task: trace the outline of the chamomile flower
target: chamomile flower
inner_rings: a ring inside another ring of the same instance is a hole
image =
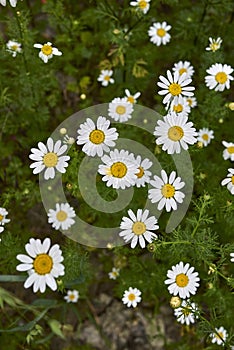
[[[181,96],[180,95],[176,102],[175,100],[174,100],[166,107],[169,108],[170,112],[174,112],[175,115],[180,116],[188,116],[189,112],[190,114],[191,109],[188,103],[186,98]]]
[[[187,116],[178,116],[173,112],[165,116],[162,120],[158,120],[155,129],[154,134],[156,137],[156,145],[163,145],[161,150],[167,151],[168,154],[180,153],[181,149],[188,150],[188,145],[192,145],[197,142],[196,138],[197,134],[196,130],[193,126],[193,122],[187,122],[188,118]]]
[[[200,143],[201,141],[204,147],[208,146],[208,145],[214,137],[214,131],[212,130],[207,129],[209,128],[203,128],[198,131],[198,135],[197,139]]]
[[[206,48],[207,51],[210,51],[214,52],[218,50],[219,49],[220,49],[222,41],[223,40],[219,37],[216,39],[212,39],[214,38],[209,37],[209,46],[207,47]]]
[[[67,161],[71,158],[68,156],[60,156],[67,151],[67,145],[61,145],[61,141],[59,140],[54,143],[53,138],[48,138],[46,146],[43,142],[38,142],[38,149],[34,148],[30,149],[32,153],[29,156],[29,158],[36,161],[30,165],[30,168],[33,168],[33,174],[37,174],[45,170],[44,179],[47,180],[55,177],[55,169],[61,173],[65,173],[67,169],[65,169],[68,165]]]
[[[128,89],[125,89],[125,93],[126,95],[127,101],[133,104],[135,104],[136,103],[138,98],[140,97],[141,93],[142,92],[138,92],[133,95],[132,95]]]
[[[126,97],[122,98],[115,98],[109,103],[108,114],[108,115],[116,121],[123,122],[124,122],[131,118],[132,117],[131,115],[133,111],[133,104],[128,101]]]
[[[25,245],[25,249],[28,255],[20,254],[16,257],[21,263],[16,267],[17,271],[27,271],[29,275],[24,284],[24,288],[28,288],[33,285],[33,292],[36,293],[39,289],[41,293],[44,293],[47,285],[54,291],[57,289],[57,285],[55,279],[56,278],[64,275],[64,267],[61,263],[63,260],[62,252],[58,244],[51,246],[51,242],[50,238],[45,238],[43,242],[39,239],[31,238],[27,244]]]
[[[223,156],[224,160],[231,159],[229,160],[234,161],[234,143],[230,142],[222,141],[223,146],[224,144],[225,150],[223,152]]]
[[[17,53],[21,53],[22,52],[21,43],[19,43],[14,40],[10,40],[6,43],[7,51],[12,54],[13,57],[16,57]]]
[[[159,23],[160,22],[155,23],[149,28],[148,33],[151,42],[158,46],[163,45],[161,44],[165,45],[170,41],[171,37],[171,35],[167,32],[171,29],[171,25],[168,25],[167,22],[163,21],[165,22]]]
[[[105,118],[106,117],[99,116],[97,120],[96,124],[88,117],[85,122],[81,124],[79,129],[76,131],[78,132],[77,143],[79,145],[84,145],[81,150],[88,155],[93,157],[97,155],[98,157],[102,157],[104,152],[109,152],[111,147],[115,146],[114,140],[117,140],[118,134],[115,128],[110,128],[110,121]]]
[[[113,267],[111,272],[108,273],[109,278],[115,280],[116,280],[119,275],[119,273],[120,269],[118,268]]]
[[[77,303],[77,302],[79,298],[79,291],[75,290],[68,290],[67,293],[66,297],[65,295],[64,298],[67,302],[68,303]]]
[[[149,183],[152,173],[148,170],[152,165],[153,163],[147,158],[146,158],[142,160],[140,155],[139,154],[136,158],[136,163],[138,166],[138,172],[136,173],[137,177],[135,183],[136,187],[145,187],[145,183]]]
[[[151,0],[137,0],[135,1],[131,1],[130,4],[132,6],[137,7],[137,10],[141,11],[145,14],[147,13],[150,7],[150,4],[149,4]]]
[[[2,225],[3,227],[5,224],[10,222],[10,219],[6,218],[7,214],[8,216],[8,212],[5,208],[1,207],[0,208],[0,229]]]
[[[153,204],[158,202],[158,210],[161,210],[165,206],[167,212],[173,210],[177,210],[177,203],[182,203],[185,196],[183,192],[179,191],[180,189],[184,187],[185,183],[181,179],[180,177],[176,177],[176,172],[172,171],[169,176],[166,174],[165,170],[161,170],[161,178],[155,175],[153,179],[149,184],[155,188],[149,190],[148,194],[148,198],[150,199]]]
[[[49,209],[48,214],[48,222],[52,224],[52,227],[56,229],[57,230],[61,229],[64,230],[68,230],[75,222],[75,220],[73,219],[76,215],[74,209],[67,203],[56,203],[56,208],[55,210],[51,209]]]
[[[229,168],[228,170],[229,172],[226,178],[222,180],[221,185],[223,186],[227,185],[227,188],[232,195],[234,195],[234,168]]]
[[[172,269],[167,271],[167,277],[170,279],[166,279],[164,283],[169,285],[168,287],[169,293],[175,296],[179,294],[179,297],[183,299],[191,297],[190,296],[190,294],[195,295],[198,287],[199,287],[199,283],[200,279],[197,272],[192,272],[194,271],[194,267],[190,267],[190,266],[187,262],[184,266],[184,264],[185,263],[181,262],[172,267]]]
[[[229,65],[225,64],[224,65],[220,63],[215,63],[208,69],[206,71],[209,75],[205,77],[206,86],[210,89],[215,89],[215,91],[220,91],[220,92],[224,91],[225,88],[229,89],[230,87],[230,80],[233,80],[233,76],[232,78],[231,74],[233,72],[233,68]]]
[[[222,326],[218,328],[215,328],[216,332],[210,334],[212,344],[213,343],[215,343],[219,345],[223,345],[224,347],[225,343],[226,339],[227,341],[228,334],[226,330],[225,330],[223,326]]]
[[[124,150],[120,150],[115,149],[114,151],[110,151],[109,155],[104,155],[101,159],[104,164],[99,165],[98,172],[103,175],[102,181],[104,181],[108,187],[112,186],[112,187],[117,189],[119,188],[124,189],[131,186],[135,185],[135,182],[137,177],[138,167],[133,154],[129,154],[129,152]]]
[[[176,317],[178,322],[182,324],[190,325],[191,323],[195,323],[196,318],[198,318],[198,316],[194,314],[198,311],[198,308],[196,304],[195,303],[191,303],[189,299],[186,300],[183,300],[180,307],[179,307],[174,310],[174,314]]]
[[[10,4],[12,7],[16,7],[17,3],[17,0],[9,0]],[[6,0],[0,0],[0,4],[3,6],[6,6]]]
[[[159,228],[157,224],[157,220],[154,215],[149,217],[149,210],[138,209],[136,214],[136,216],[130,208],[128,211],[128,217],[123,217],[120,226],[122,230],[119,234],[120,237],[123,237],[124,241],[127,242],[131,241],[131,248],[135,248],[138,242],[141,248],[145,248],[145,239],[148,243],[152,243],[153,240],[159,238],[153,231]]]
[[[197,106],[197,101],[195,97],[187,97],[186,99],[188,103],[189,107],[193,108]]]
[[[63,137],[63,143],[66,144],[71,145],[75,143],[75,139],[67,134]]]
[[[127,307],[131,307],[131,306],[135,308],[137,305],[141,300],[141,291],[139,289],[135,288],[129,287],[129,289],[124,291],[123,297],[122,300],[123,304],[126,304]]]
[[[97,79],[98,82],[101,82],[101,85],[106,87],[107,85],[108,87],[109,83],[113,84],[114,83],[114,79],[111,77],[113,74],[113,70],[101,70],[101,72],[98,78]]]
[[[156,84],[163,89],[158,92],[159,95],[165,95],[164,100],[163,98],[163,103],[166,104],[176,99],[175,103],[177,103],[178,97],[181,96],[190,97],[194,95],[193,90],[195,90],[195,88],[191,86],[187,86],[193,81],[189,78],[187,78],[186,74],[179,75],[179,73],[177,70],[172,76],[172,74],[168,69],[167,71],[167,78],[161,75],[159,77],[160,82]]]
[[[47,63],[49,59],[51,59],[54,55],[57,56],[61,56],[62,54],[62,52],[57,49],[58,48],[52,47],[52,42],[48,42],[44,44],[34,44],[34,48],[38,48],[40,49],[39,56],[44,62],[45,63]]]
[[[230,257],[231,257],[230,261],[233,262],[234,262],[234,253],[230,253]]]
[[[194,69],[190,62],[188,61],[179,61],[179,62],[174,64],[173,70],[174,74],[176,72],[178,72],[180,76],[185,73],[187,79],[192,77],[194,73]]]

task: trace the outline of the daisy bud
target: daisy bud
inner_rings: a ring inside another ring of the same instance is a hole
[[[67,129],[65,128],[61,128],[60,131],[59,131],[61,135],[65,135],[67,133]]]
[[[232,103],[229,103],[228,108],[229,106],[229,109],[233,111],[234,109],[234,102],[230,102]]]
[[[182,300],[178,297],[177,296],[173,296],[170,301],[170,306],[174,309],[180,307],[181,305]]]
[[[84,100],[86,99],[86,94],[82,93],[80,96],[81,99]]]
[[[199,141],[198,143],[197,141],[197,147],[199,148],[203,148],[203,142]]]

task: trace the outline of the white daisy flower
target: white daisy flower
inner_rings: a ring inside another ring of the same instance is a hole
[[[168,104],[167,109],[169,108],[170,112],[174,112],[175,115],[180,116],[188,116],[188,115],[191,111],[191,109],[187,100],[187,98],[180,96],[179,97],[176,102],[176,100],[174,100],[170,103],[172,104]]]
[[[97,79],[98,82],[101,82],[102,86],[108,86],[109,83],[113,84],[114,83],[114,79],[110,77],[113,75],[113,71],[111,70],[101,70],[101,72],[98,78]]]
[[[113,267],[111,272],[108,273],[109,278],[115,280],[116,280],[116,279],[119,275],[119,273],[120,269],[118,268]]]
[[[0,208],[0,226],[4,226],[5,224],[10,222],[10,219],[6,218],[6,217],[8,214],[8,212],[5,208],[1,207]]]
[[[228,170],[229,172],[226,178],[222,180],[221,185],[223,186],[227,185],[227,188],[232,195],[234,195],[234,168],[229,168]]]
[[[180,307],[179,307],[174,310],[174,314],[176,317],[178,322],[182,324],[190,325],[191,323],[195,323],[195,319],[199,318],[198,317],[198,316],[194,314],[198,311],[198,308],[196,304],[195,303],[191,303],[189,299],[187,300],[183,300]]]
[[[161,210],[165,206],[167,212],[173,210],[177,210],[177,203],[182,203],[185,196],[183,192],[179,191],[180,189],[184,187],[185,183],[181,181],[181,177],[176,177],[176,172],[173,170],[169,176],[169,178],[165,170],[161,170],[161,178],[155,175],[153,179],[149,183],[155,188],[148,190],[148,197],[153,204],[158,202],[158,210]]]
[[[17,0],[9,0],[10,4],[12,7],[16,7],[17,3]],[[0,4],[3,6],[6,6],[6,0],[0,0]]]
[[[21,47],[21,43],[19,43],[13,40],[10,40],[6,43],[7,51],[11,53],[13,57],[16,57],[17,53],[21,53],[22,51]]]
[[[220,49],[222,41],[223,40],[219,37],[216,39],[212,39],[210,36],[209,38],[209,46],[207,47],[206,48],[207,51],[211,51],[214,52],[218,50],[219,49]]]
[[[145,14],[147,13],[150,7],[150,4],[149,4],[151,0],[137,0],[135,1],[131,1],[130,4],[132,6],[136,6],[137,8],[137,10],[139,10],[143,12]]]
[[[136,181],[135,183],[136,187],[145,187],[145,183],[149,183],[152,173],[148,170],[152,165],[153,163],[147,158],[146,158],[142,160],[140,155],[139,154],[136,158],[136,163],[138,166],[138,172],[136,173],[137,177]]]
[[[67,151],[67,145],[61,145],[61,141],[59,140],[54,143],[53,138],[48,138],[47,142],[47,146],[41,142],[38,143],[38,149],[34,148],[30,149],[32,153],[29,156],[29,158],[36,161],[30,165],[30,168],[34,168],[33,170],[33,174],[37,174],[45,170],[44,176],[45,180],[55,177],[55,169],[61,173],[65,173],[67,169],[65,169],[68,165],[67,161],[71,158],[68,156],[60,156]]]
[[[123,304],[125,304],[128,306],[126,307],[131,307],[131,306],[135,308],[137,305],[141,300],[141,291],[139,289],[135,288],[129,287],[129,289],[124,291],[123,297],[122,300]]]
[[[120,226],[122,230],[119,234],[120,237],[123,237],[124,241],[127,242],[131,241],[131,248],[135,248],[138,242],[140,244],[141,248],[145,248],[145,240],[151,244],[153,240],[159,237],[154,233],[152,231],[156,230],[160,227],[157,225],[157,220],[154,215],[149,217],[149,210],[143,210],[138,208],[136,216],[130,208],[128,212],[129,217],[123,217]]]
[[[190,267],[190,266],[187,262],[185,266],[183,262],[179,262],[181,263],[176,264],[176,266],[172,266],[172,270],[168,270],[167,275],[169,279],[165,280],[164,284],[169,284],[168,289],[170,294],[174,295],[175,296],[179,294],[179,297],[183,299],[191,297],[190,296],[190,294],[195,295],[198,287],[199,287],[199,283],[200,279],[197,272],[192,272],[194,271],[194,267]]]
[[[68,303],[77,303],[77,302],[79,298],[79,292],[76,290],[68,290],[67,293],[66,297],[65,295],[64,298],[67,302]]]
[[[128,101],[126,97],[122,98],[115,98],[109,103],[108,114],[111,118],[113,118],[115,121],[124,122],[131,118],[132,117],[131,114],[133,111],[133,104]]]
[[[128,89],[125,89],[125,92],[128,103],[129,101],[131,104],[135,104],[136,103],[138,98],[140,97],[141,93],[142,92],[138,92],[133,95],[132,95]]]
[[[76,216],[74,209],[67,203],[56,203],[56,208],[55,210],[51,209],[49,209],[48,214],[48,222],[52,224],[52,227],[56,229],[57,230],[61,229],[64,230],[68,230],[75,222],[75,220],[71,219]]]
[[[157,83],[157,85],[163,89],[158,92],[159,95],[166,95],[163,100],[163,103],[166,104],[171,101],[175,99],[177,100],[179,96],[183,96],[188,97],[192,96],[195,94],[191,91],[195,90],[195,88],[191,86],[186,86],[190,84],[192,80],[189,78],[187,78],[186,73],[184,73],[180,76],[178,71],[175,72],[172,77],[171,71],[167,70],[167,79],[161,75],[160,74],[159,79],[162,81]]]
[[[217,333],[211,333],[210,336],[212,338],[211,341],[213,343],[217,343],[219,345],[223,345],[224,347],[225,343],[226,339],[227,341],[228,334],[226,330],[225,330],[223,326],[222,326],[218,328],[215,328],[216,332]]]
[[[102,158],[104,152],[109,152],[111,147],[115,146],[114,140],[118,140],[118,133],[116,132],[116,128],[110,128],[110,121],[105,118],[106,117],[99,116],[97,120],[96,124],[88,117],[85,122],[81,124],[79,129],[76,131],[78,132],[77,143],[79,145],[84,145],[81,150],[89,156],[93,157],[97,155]]]
[[[43,63],[47,63],[49,59],[50,59],[54,56],[53,55],[57,56],[61,56],[63,54],[57,48],[53,47],[51,42],[46,42],[48,43],[41,45],[43,44],[34,44],[34,47],[37,48],[41,49],[40,53],[39,51],[39,57],[45,62]]]
[[[159,23],[160,22],[155,23],[149,28],[148,32],[149,38],[150,36],[150,41],[158,46],[162,45],[161,44],[165,45],[170,41],[171,37],[171,35],[167,32],[171,29],[171,25],[168,25],[167,22],[163,21],[165,22]]]
[[[230,87],[230,80],[233,80],[233,76],[232,78],[231,74],[233,72],[233,68],[229,65],[225,64],[223,65],[219,63],[215,63],[208,69],[206,71],[209,75],[205,77],[206,86],[210,89],[215,89],[215,91],[224,91],[225,88],[229,89]]]
[[[234,253],[230,253],[230,257],[231,257],[230,261],[233,262],[234,262]]]
[[[207,129],[209,128],[203,128],[198,131],[198,135],[197,140],[202,143],[205,147],[208,146],[208,145],[214,137],[214,131],[212,130]]]
[[[134,186],[137,176],[138,168],[133,153],[129,154],[129,152],[124,150],[120,150],[115,149],[114,151],[110,151],[110,155],[104,155],[101,159],[104,164],[99,165],[98,172],[103,175],[102,181],[106,182],[108,187],[112,186],[112,187],[117,189],[119,188],[124,189],[127,187]]]
[[[188,97],[190,98],[186,98],[186,99],[188,103],[189,107],[193,108],[197,106],[197,101],[195,97]]]
[[[57,285],[55,279],[56,278],[64,275],[64,267],[61,263],[63,260],[62,252],[58,244],[51,246],[51,242],[50,238],[44,239],[43,243],[38,239],[31,238],[27,244],[25,245],[25,249],[28,255],[20,254],[16,257],[21,263],[16,267],[17,271],[27,271],[29,275],[24,284],[24,288],[28,288],[33,285],[33,292],[36,293],[39,289],[41,293],[44,293],[47,285],[54,291],[57,289]]]
[[[178,72],[180,76],[185,73],[187,79],[192,77],[194,73],[194,68],[189,61],[180,61],[177,63],[175,63],[173,68],[172,69],[174,73],[177,72]]]
[[[231,159],[229,160],[234,161],[234,143],[230,142],[222,141],[223,146],[224,144],[225,150],[223,152],[223,156],[224,160]]]
[[[192,127],[194,123],[190,122],[187,122],[188,118],[187,116],[178,116],[173,112],[164,117],[163,120],[158,120],[157,123],[158,124],[155,128],[154,134],[156,137],[156,145],[163,145],[161,150],[167,151],[168,154],[181,153],[181,148],[188,151],[188,144],[192,145],[197,142],[196,138],[197,134],[196,129]]]

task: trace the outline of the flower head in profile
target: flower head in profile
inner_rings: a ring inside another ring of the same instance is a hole
[[[183,300],[180,307],[176,308],[174,311],[174,315],[176,316],[177,320],[179,323],[189,325],[195,323],[195,321],[198,317],[197,312],[198,312],[198,308],[196,304],[191,302],[188,298],[187,300]]]
[[[132,1],[131,0],[130,5],[138,8],[136,9],[140,11],[144,14],[146,14],[148,11],[150,7],[150,1],[152,0],[137,0],[136,1]]]
[[[230,65],[218,63],[215,63],[208,69],[206,71],[209,75],[206,76],[205,79],[206,86],[210,89],[214,89],[216,91],[220,91],[220,92],[224,91],[225,88],[228,89],[230,88],[230,81],[234,79],[231,75],[233,71],[233,69]]]
[[[140,155],[139,154],[136,158],[136,162],[138,166],[138,171],[136,174],[137,176],[136,181],[135,183],[136,187],[145,187],[145,183],[149,183],[151,175],[152,175],[151,171],[148,170],[152,165],[153,164],[148,158],[142,159]]]
[[[46,146],[43,142],[38,142],[38,149],[34,148],[30,149],[32,153],[29,156],[29,158],[36,161],[30,165],[30,168],[33,168],[33,174],[37,174],[45,170],[44,177],[45,180],[52,179],[55,177],[55,169],[61,173],[65,173],[67,169],[65,169],[68,165],[67,161],[71,158],[68,156],[60,156],[67,151],[67,145],[60,145],[62,144],[60,140],[54,142],[52,138],[48,138]]]
[[[111,272],[108,273],[109,278],[115,280],[118,278],[120,269],[118,268],[113,267]]]
[[[217,331],[210,334],[211,340],[211,341],[214,345],[216,342],[216,344],[225,346],[225,343],[227,339],[228,335],[227,331],[225,330],[223,326],[214,329]]]
[[[214,137],[214,131],[212,130],[207,129],[209,128],[203,128],[198,131],[198,135],[197,140],[200,142],[202,142],[203,146],[207,147],[208,145]]]
[[[49,209],[48,214],[48,222],[52,224],[52,227],[56,229],[57,230],[61,229],[64,230],[68,230],[75,222],[75,220],[73,219],[76,215],[74,209],[67,203],[56,203],[56,208],[55,210],[51,209]]]
[[[131,248],[135,248],[138,242],[141,248],[145,248],[145,241],[151,244],[153,240],[159,238],[153,231],[158,229],[157,220],[154,216],[149,216],[149,210],[138,209],[136,215],[134,213],[130,208],[128,211],[128,217],[123,217],[120,226],[122,230],[119,234],[120,237],[123,237],[124,241],[127,242],[131,241]]]
[[[50,238],[45,238],[43,242],[39,239],[31,238],[27,244],[25,245],[25,249],[28,255],[20,254],[16,257],[21,263],[16,267],[17,271],[27,271],[29,276],[24,283],[24,287],[27,288],[31,287],[33,284],[33,292],[36,293],[39,289],[41,293],[44,293],[47,285],[54,291],[57,289],[57,284],[55,278],[59,277],[64,275],[64,267],[61,263],[63,260],[62,252],[58,244],[51,246],[51,242]]]
[[[216,39],[212,39],[214,38],[209,37],[209,46],[207,47],[206,48],[207,51],[210,51],[214,52],[218,50],[219,49],[220,49],[222,41],[223,40],[219,37]]]
[[[77,302],[79,298],[79,291],[75,290],[68,290],[67,293],[66,297],[65,295],[64,298],[67,302],[68,303],[77,303]]]
[[[22,52],[21,43],[16,42],[18,41],[13,40],[9,40],[6,44],[7,50],[13,57],[16,57],[17,53],[21,53]]]
[[[12,7],[16,7],[17,3],[17,0],[9,0],[10,4]],[[6,6],[6,0],[0,0],[0,4],[3,6]]]
[[[227,185],[227,188],[232,195],[234,195],[234,168],[229,168],[228,170],[229,172],[226,178],[222,180],[221,185],[223,186]]]
[[[194,72],[194,68],[189,61],[180,61],[177,63],[175,63],[173,69],[172,69],[174,73],[177,72],[179,73],[179,77],[180,76],[185,73],[186,74],[186,78],[191,78],[193,76]]]
[[[93,157],[97,155],[102,158],[104,152],[109,152],[111,147],[115,146],[114,140],[118,140],[118,134],[116,128],[110,128],[110,121],[104,117],[99,116],[97,120],[96,124],[88,117],[85,122],[81,124],[79,129],[76,131],[78,132],[77,143],[79,145],[84,145],[81,150],[88,155]]]
[[[126,304],[127,307],[131,307],[131,306],[135,308],[137,305],[141,300],[141,291],[139,289],[135,288],[129,287],[129,289],[124,291],[123,297],[122,300],[123,304]]]
[[[113,70],[101,70],[101,72],[98,78],[97,77],[97,81],[101,83],[101,85],[105,87],[109,85],[109,83],[113,84],[114,83],[114,79],[112,78],[113,72]]]
[[[127,97],[127,102],[129,102],[133,104],[135,104],[136,103],[138,98],[140,97],[141,93],[142,92],[136,92],[135,94],[131,94],[129,90],[127,89],[125,89],[126,99]]]
[[[199,287],[199,283],[200,279],[197,272],[194,272],[194,267],[190,267],[190,266],[187,262],[184,266],[184,264],[185,263],[181,262],[172,267],[172,269],[167,271],[167,275],[168,279],[163,282],[168,285],[168,289],[170,294],[175,295],[173,296],[179,295],[179,297],[183,299],[191,297],[190,296],[190,294],[195,295],[198,287]]]
[[[131,118],[132,116],[133,109],[133,105],[132,103],[128,101],[127,97],[123,97],[125,98],[115,98],[109,103],[108,114],[108,115],[116,121],[120,122],[124,122]]]
[[[34,48],[36,48],[40,49],[39,56],[44,62],[45,63],[47,63],[49,59],[51,59],[54,55],[57,56],[61,56],[62,54],[62,52],[57,49],[58,48],[52,47],[52,42],[48,42],[44,44],[34,44]]]
[[[161,170],[161,177],[155,175],[154,178],[150,181],[150,185],[154,188],[148,191],[148,197],[152,203],[158,203],[158,210],[162,210],[164,206],[169,213],[172,210],[177,210],[177,203],[182,203],[185,197],[184,193],[179,190],[184,187],[185,183],[181,181],[181,177],[176,177],[176,172],[172,171],[169,177],[165,171],[166,170]]]
[[[159,23],[160,22],[155,23],[149,28],[148,33],[151,42],[158,46],[162,45],[166,45],[170,40],[171,39],[171,35],[167,32],[171,29],[171,25],[168,25],[167,22],[163,21],[165,22]]]
[[[225,148],[225,150],[223,152],[223,156],[224,160],[226,160],[231,159],[229,160],[234,161],[234,143],[230,142],[222,141],[222,143]]]
[[[1,207],[0,208],[0,232],[3,232],[4,230],[4,226],[5,224],[10,222],[10,219],[7,218],[8,212],[5,208]]]

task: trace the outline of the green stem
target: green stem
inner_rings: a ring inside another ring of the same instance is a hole
[[[199,217],[197,221],[196,226],[195,226],[191,235],[192,239],[194,237],[195,233],[196,233],[201,221],[202,221],[202,217],[204,212],[204,210],[206,206],[206,202],[205,200],[202,204],[201,211],[200,209]]]

